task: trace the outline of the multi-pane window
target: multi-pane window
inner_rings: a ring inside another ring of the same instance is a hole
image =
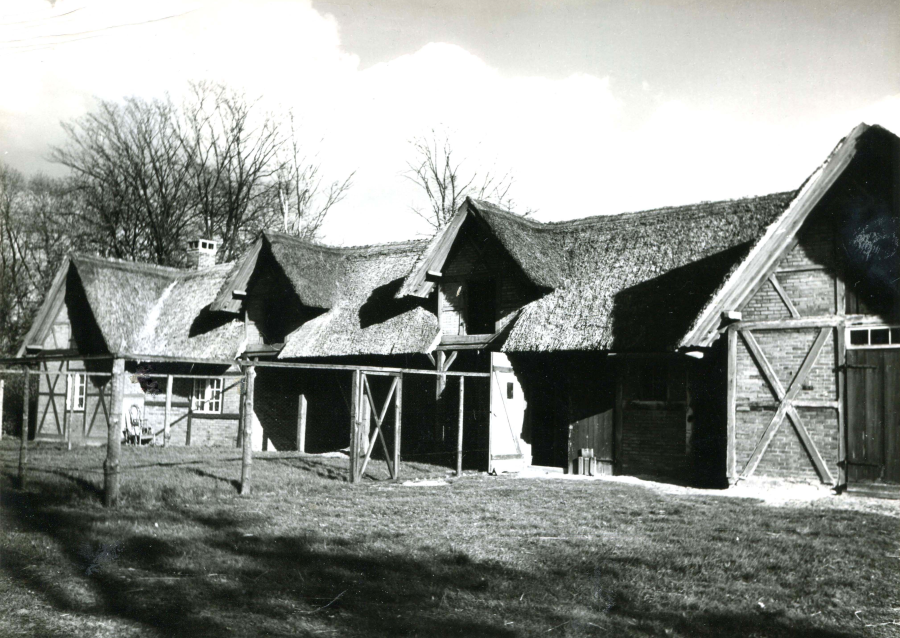
[[[74,411],[85,411],[87,374],[74,374],[72,377],[72,382],[67,399],[67,407],[69,407]]]
[[[195,379],[194,383],[192,401],[192,411],[202,413],[221,413],[222,393],[222,378],[209,378],[207,379]]]
[[[872,326],[866,327],[852,328],[848,330],[848,347],[853,348],[900,347],[900,327]]]

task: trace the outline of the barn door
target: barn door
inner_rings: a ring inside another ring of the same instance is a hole
[[[522,388],[507,357],[500,353],[491,353],[491,386],[489,442],[489,472],[517,472],[532,463],[531,446],[525,439],[525,416],[526,402]]]
[[[881,335],[877,329],[855,329],[851,331],[847,353],[846,375],[847,383],[847,457],[848,483],[872,481],[900,483],[900,347],[888,347],[889,343],[873,345],[867,342],[873,337],[867,333],[874,333],[875,340],[879,342]]]

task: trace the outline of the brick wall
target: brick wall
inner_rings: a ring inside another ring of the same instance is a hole
[[[685,412],[683,406],[647,408],[626,408],[623,412],[622,455],[620,466],[620,473],[628,475],[645,474],[655,476],[673,478],[683,478],[689,475],[689,459],[685,452]]]
[[[798,244],[784,256],[776,268],[776,277],[801,316],[819,316],[835,314],[834,245],[832,227],[828,219],[820,216],[810,218],[798,234]],[[740,336],[737,343],[735,447],[736,471],[741,473],[774,415],[777,401]],[[819,328],[756,330],[751,331],[782,385],[787,390],[817,337]],[[790,420],[785,418],[757,467],[755,475],[785,478],[819,480],[812,461],[802,445]],[[832,473],[837,475],[839,421],[837,409],[828,407],[798,408],[803,424]],[[795,400],[835,401],[838,396],[838,377],[836,369],[835,330],[831,329],[823,348]],[[769,281],[765,281],[741,311],[745,321],[783,319],[790,317],[787,307]]]

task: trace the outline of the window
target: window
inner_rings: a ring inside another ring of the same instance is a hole
[[[192,402],[192,410],[201,413],[212,413],[216,414],[221,413],[222,385],[222,378],[210,378],[208,379],[195,379],[194,382]]]
[[[85,410],[86,394],[86,387],[87,375],[83,374],[74,374],[72,377],[72,384],[68,391],[67,402],[66,400],[67,407],[77,412],[81,412]]]
[[[847,340],[849,348],[879,348],[900,347],[900,327],[873,326],[869,327],[852,328],[848,329],[849,336]]]

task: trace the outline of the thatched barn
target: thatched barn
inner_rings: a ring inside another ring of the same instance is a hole
[[[37,399],[31,417],[32,436],[38,440],[65,441],[72,445],[107,442],[107,419],[112,408],[109,384],[113,355],[129,360],[121,419],[125,429],[134,420],[152,430],[152,438],[175,445],[234,445],[237,439],[240,390],[239,372],[232,363],[244,340],[244,325],[230,314],[210,312],[209,307],[234,265],[214,265],[214,243],[205,241],[206,249],[192,243],[194,265],[186,270],[74,254],[64,261],[19,353],[38,360]]]
[[[428,241],[345,248],[322,246],[266,232],[236,264],[191,273],[74,258],[50,298],[65,299],[69,320],[83,322],[74,348],[80,353],[103,349],[220,360],[238,355],[259,365],[254,407],[264,447],[321,451],[356,445],[371,448],[383,433],[364,424],[359,442],[352,440],[349,421],[382,424],[389,440],[399,428],[401,408],[403,457],[440,460],[458,448],[467,467],[510,472],[531,464],[585,471],[654,476],[682,482],[725,485],[755,475],[819,481],[834,485],[873,482],[900,483],[900,306],[898,244],[900,240],[900,139],[884,129],[862,125],[853,130],[796,192],[544,224],[479,201],[468,198],[448,225]],[[48,300],[26,346],[62,347],[49,339],[63,303]],[[133,292],[138,315],[122,313],[102,287]],[[346,374],[355,366],[369,370],[365,402],[357,378]],[[126,280],[122,283],[100,283],[102,267]],[[397,412],[387,410],[393,395]]]

